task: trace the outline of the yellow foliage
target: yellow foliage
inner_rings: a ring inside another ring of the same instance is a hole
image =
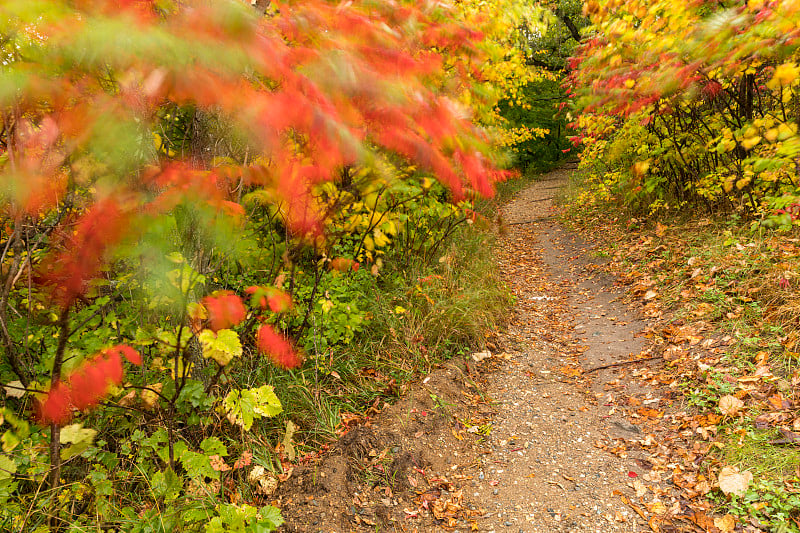
[[[787,62],[776,67],[773,77],[768,84],[769,88],[776,89],[782,86],[787,86],[797,82],[798,78],[800,75],[800,66],[793,62]]]

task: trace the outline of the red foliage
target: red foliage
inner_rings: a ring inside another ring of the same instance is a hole
[[[240,297],[229,291],[218,291],[204,298],[202,302],[208,311],[210,329],[216,332],[222,329],[226,329],[239,324],[245,319],[247,312],[245,307]]]
[[[85,291],[87,281],[97,276],[102,268],[105,254],[109,247],[119,242],[129,229],[130,216],[115,198],[110,197],[98,201],[82,215],[78,221],[73,235],[65,240],[62,245],[63,251],[53,253],[43,261],[37,279],[50,287],[57,302],[64,308],[69,307],[75,299]]]
[[[267,355],[274,364],[282,368],[289,369],[299,367],[302,361],[301,357],[295,350],[291,343],[283,336],[275,331],[270,325],[264,324],[259,329],[257,336],[257,344],[259,351]]]
[[[72,415],[71,408],[84,410],[98,405],[102,398],[107,395],[111,386],[122,384],[124,372],[121,360],[121,354],[134,364],[141,364],[141,357],[134,349],[126,345],[119,345],[105,350],[99,354],[85,361],[67,377],[66,383],[60,382],[53,386],[44,401],[40,402],[38,410],[38,417],[42,422],[63,425],[71,419]]]
[[[723,89],[722,85],[717,81],[711,80],[702,87],[701,92],[703,96],[710,100],[714,100],[721,93]]]
[[[122,382],[123,372],[119,349],[112,348],[104,351],[98,355],[86,361],[69,376],[68,380],[72,391],[71,398],[72,405],[80,411],[97,405],[108,392],[111,385],[118,385]]]
[[[45,399],[38,404],[37,417],[41,422],[48,424],[53,423],[59,425],[63,425],[70,421],[72,416],[71,408],[70,391],[69,386],[61,382],[57,382],[50,390]]]
[[[291,296],[283,290],[272,287],[267,287],[251,286],[246,289],[246,293],[252,295],[251,304],[262,309],[269,309],[276,313],[286,312],[292,308],[292,303]]]
[[[286,312],[292,308],[292,303],[291,296],[287,293],[279,289],[272,289],[267,297],[269,308],[275,313]]]
[[[142,363],[141,355],[135,350],[131,347],[123,344],[107,349],[106,352],[115,351],[119,353],[123,356],[131,363],[137,365],[141,365]]]
[[[330,264],[330,268],[337,271],[342,272],[351,271],[355,272],[360,268],[360,264],[352,259],[340,257],[331,260]]]

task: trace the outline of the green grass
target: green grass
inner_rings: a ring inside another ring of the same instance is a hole
[[[782,438],[782,434],[772,429],[749,429],[743,434],[734,434],[728,435],[726,445],[720,452],[721,457],[725,463],[738,467],[742,470],[749,470],[758,478],[768,481],[780,481],[787,477],[796,476],[798,465],[800,465],[800,449],[789,445],[780,445],[770,444],[769,441]]]

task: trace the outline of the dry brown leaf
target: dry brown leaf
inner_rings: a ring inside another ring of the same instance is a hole
[[[740,472],[737,467],[727,466],[723,468],[718,477],[719,488],[727,495],[732,494],[739,496],[744,496],[748,486],[753,479],[753,474],[748,471]]]
[[[264,467],[258,465],[253,467],[248,475],[248,479],[251,483],[256,484],[256,489],[258,493],[265,495],[270,495],[274,492],[278,485],[278,479],[271,473],[266,471]]]
[[[735,416],[740,410],[744,406],[744,402],[734,396],[730,395],[726,395],[720,398],[719,404],[719,408],[722,413],[727,416]]]
[[[10,381],[7,385],[3,386],[5,391],[8,397],[16,398],[20,398],[24,396],[26,392],[25,388],[20,380]]]
[[[722,533],[730,533],[734,531],[736,525],[736,521],[733,515],[728,514],[722,517],[714,517],[714,526],[721,530]]]

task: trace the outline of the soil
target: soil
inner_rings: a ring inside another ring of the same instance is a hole
[[[281,532],[406,531],[616,532],[675,531],[669,524],[658,524],[631,501],[649,490],[649,510],[680,506],[672,489],[662,482],[669,470],[658,467],[657,433],[644,409],[669,412],[674,399],[670,389],[657,388],[648,382],[648,365],[661,364],[643,333],[647,326],[634,304],[626,304],[614,280],[599,270],[602,259],[594,252],[590,241],[563,229],[554,218],[553,196],[565,185],[570,170],[562,169],[548,174],[517,195],[501,212],[498,265],[517,298],[507,331],[489,339],[486,350],[448,363],[417,382],[399,402],[385,408],[367,423],[350,430],[318,464],[296,468],[275,495],[286,521]]]

